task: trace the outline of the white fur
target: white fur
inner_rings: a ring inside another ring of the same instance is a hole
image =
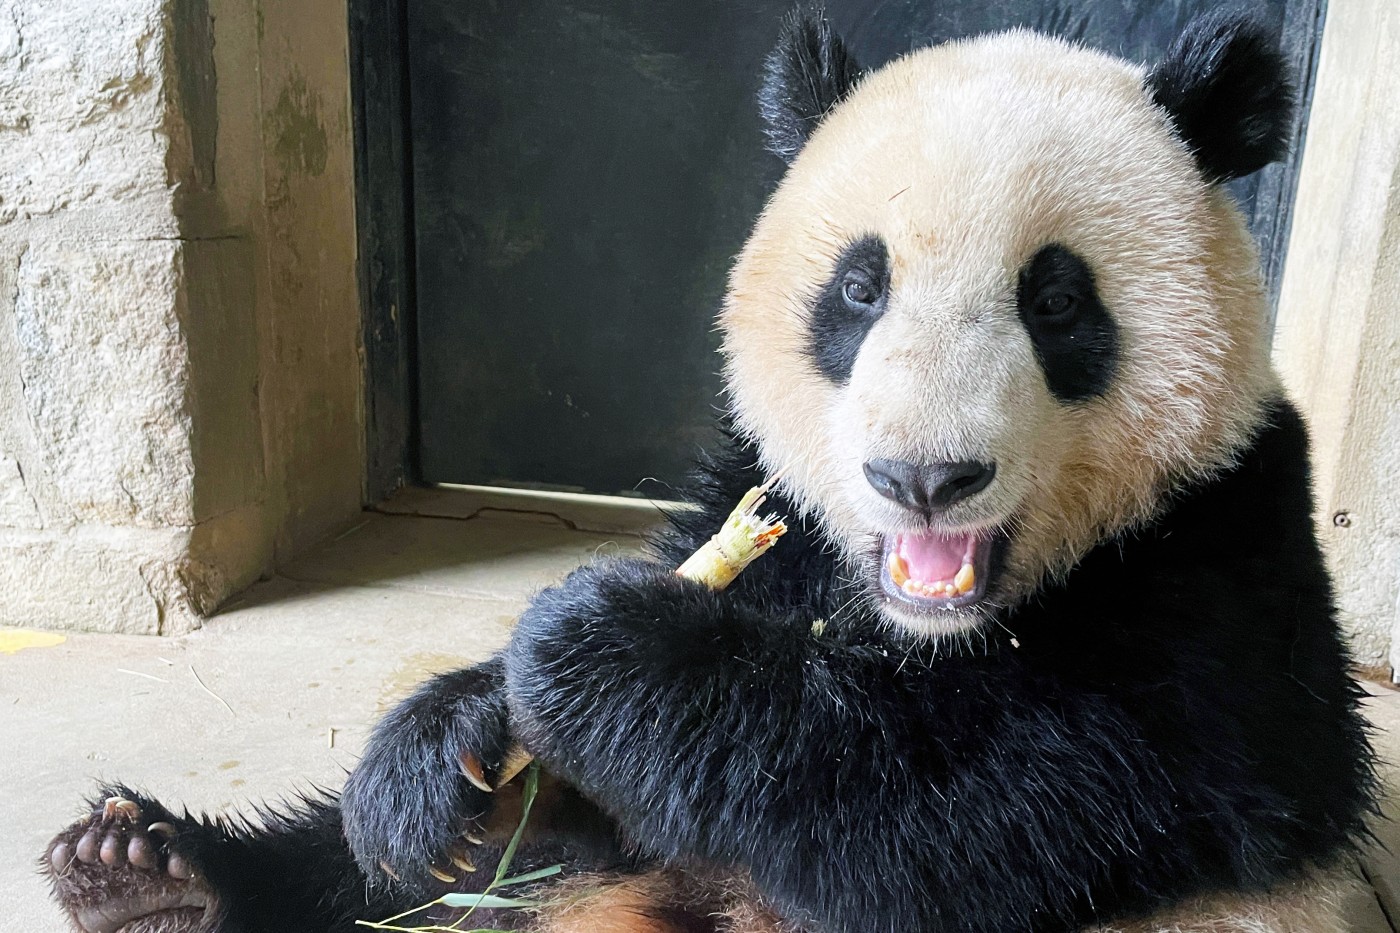
[[[1164,915],[1144,921],[1093,928],[1084,933],[1345,933],[1347,925],[1342,918],[1341,902],[1347,889],[1354,886],[1341,876],[1312,878],[1283,885],[1268,893],[1252,895],[1233,894],[1193,900]]]
[[[767,467],[785,470],[788,490],[856,558],[878,535],[915,529],[915,520],[871,490],[860,467],[869,458],[996,461],[997,478],[984,492],[956,506],[943,523],[963,529],[1013,523],[1008,566],[993,596],[1001,605],[1027,597],[1051,575],[1069,569],[1093,543],[1151,516],[1169,489],[1227,464],[1259,423],[1261,402],[1276,389],[1266,352],[1266,315],[1253,244],[1228,195],[1203,183],[1163,112],[1148,99],[1139,66],[1031,33],[1018,31],[916,51],[867,77],[817,128],[762,214],[733,271],[721,318],[728,389],[740,426],[759,441]],[[1121,349],[1120,371],[1105,397],[1070,407],[1051,397],[1015,308],[1016,273],[1041,245],[1063,243],[1091,264],[1103,302],[1118,324]],[[888,310],[866,339],[846,387],[827,381],[806,356],[809,306],[844,246],[867,233],[883,237],[893,266]],[[976,610],[917,616],[887,607],[891,619],[933,636],[965,630],[978,621]]]

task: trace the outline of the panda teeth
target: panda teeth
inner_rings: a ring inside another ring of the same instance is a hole
[[[976,582],[975,570],[970,562],[964,563],[952,581],[938,581],[930,583],[914,580],[909,576],[907,564],[903,558],[896,554],[892,554],[888,563],[888,569],[892,582],[907,595],[913,597],[949,599],[972,592]]]
[[[906,585],[912,582],[909,577],[906,563],[903,558],[896,554],[892,554],[889,563],[889,572],[892,580],[897,587],[904,589]]]

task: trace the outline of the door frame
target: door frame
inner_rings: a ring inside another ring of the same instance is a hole
[[[355,198],[359,255],[358,274],[363,316],[364,422],[366,436],[365,503],[376,504],[417,479],[417,406],[415,266],[410,124],[411,106],[407,51],[407,0],[348,0],[352,111],[356,171]]]

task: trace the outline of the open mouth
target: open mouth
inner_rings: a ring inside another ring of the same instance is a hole
[[[926,611],[959,609],[973,605],[985,597],[993,567],[993,552],[1001,539],[984,531],[950,532],[931,531],[920,534],[901,534],[885,536],[879,576],[881,587],[887,596],[915,609]]]

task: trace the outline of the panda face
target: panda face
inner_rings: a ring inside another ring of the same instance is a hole
[[[722,315],[728,389],[737,419],[802,508],[825,526],[888,619],[932,637],[967,630],[1067,570],[1094,544],[1150,517],[1175,487],[1226,465],[1257,426],[1263,401],[1277,390],[1267,362],[1264,308],[1252,242],[1229,198],[1207,180],[1134,65],[1033,34],[1016,32],[918,51],[857,82],[804,141],[735,266]]]

